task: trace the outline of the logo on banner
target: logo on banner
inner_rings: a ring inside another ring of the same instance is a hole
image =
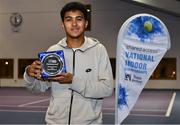
[[[128,34],[131,36],[136,35],[134,36],[139,38],[139,41],[144,42],[156,42],[156,40],[154,41],[155,38],[159,36],[162,37],[163,34],[165,36],[163,29],[164,29],[159,20],[156,19],[150,16],[140,16],[131,21],[128,29]]]
[[[127,81],[131,81],[131,74],[129,74],[125,73],[125,80]]]

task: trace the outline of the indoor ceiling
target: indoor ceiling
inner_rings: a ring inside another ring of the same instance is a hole
[[[153,9],[155,9],[159,11],[160,11],[176,16],[180,17],[180,0],[122,0],[128,2],[142,6],[149,7]]]

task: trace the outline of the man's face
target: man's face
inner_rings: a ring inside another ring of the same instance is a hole
[[[76,38],[78,38],[84,35],[85,28],[87,27],[87,21],[86,21],[82,12],[78,10],[74,10],[76,11],[69,11],[65,13],[64,20],[62,24],[62,26],[65,30],[67,35],[67,37]]]

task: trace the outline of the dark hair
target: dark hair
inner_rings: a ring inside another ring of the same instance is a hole
[[[79,2],[71,2],[67,4],[62,8],[62,9],[60,13],[62,21],[64,20],[64,16],[66,12],[74,10],[78,10],[82,12],[84,16],[85,20],[87,20],[87,11],[85,5]]]

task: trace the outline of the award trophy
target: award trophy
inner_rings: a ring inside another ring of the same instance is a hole
[[[42,62],[42,71],[41,76],[42,78],[46,78],[56,76],[61,73],[64,72],[66,72],[66,67],[65,65],[64,52],[61,50],[57,51],[53,51],[45,52],[40,52],[38,55],[39,60]]]

